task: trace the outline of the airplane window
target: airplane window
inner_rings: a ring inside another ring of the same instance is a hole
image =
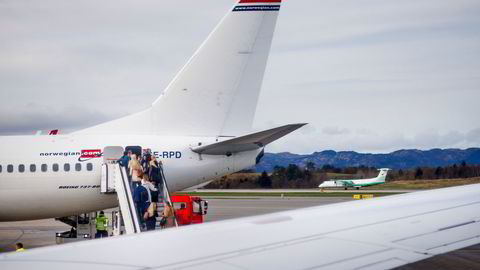
[[[87,163],[87,169],[88,171],[92,171],[93,169],[93,164],[91,163]],[[0,167],[0,171],[1,173],[1,169]]]
[[[22,173],[25,171],[25,165],[21,164],[18,166],[18,171]]]
[[[36,170],[36,165],[35,164],[31,164],[30,167],[30,172],[35,172]]]
[[[70,169],[70,164],[66,163],[64,165],[64,171],[68,172]]]
[[[75,170],[77,171],[81,171],[81,164],[80,163],[76,163],[75,166]]]
[[[8,165],[7,168],[7,172],[12,173],[13,171],[13,165]]]
[[[59,170],[59,165],[55,163],[55,164],[52,165],[52,169],[55,173],[56,172]]]
[[[46,172],[47,170],[47,164],[42,164],[41,166],[41,170],[42,172]]]

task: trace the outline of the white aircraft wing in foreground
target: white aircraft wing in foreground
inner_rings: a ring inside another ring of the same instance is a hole
[[[387,269],[424,259],[442,253],[480,243],[480,184],[390,196],[362,201],[354,201],[253,217],[195,225],[147,233],[37,249],[19,253],[0,255],[0,269],[7,269],[195,269]]]

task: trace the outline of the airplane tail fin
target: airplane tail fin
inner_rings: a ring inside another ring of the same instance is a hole
[[[152,109],[155,124],[168,117],[176,120],[169,124],[169,129],[187,131],[195,135],[237,135],[250,131],[261,86],[280,5],[280,0],[261,0],[257,1],[247,0],[240,0],[217,26],[188,62],[168,86],[163,96],[159,97],[153,104]],[[188,108],[188,110],[179,110],[179,108]]]
[[[229,136],[239,135],[250,131],[252,124],[278,14],[280,8],[281,0],[239,0],[220,22],[191,58],[169,84],[162,95],[155,100],[150,108],[145,111],[116,120],[85,130],[91,133],[113,133],[128,132],[170,135],[216,136],[222,135]],[[132,125],[138,128],[132,130]]]
[[[390,169],[386,168],[381,168],[380,170],[379,168],[379,173],[377,177],[377,180],[381,182],[385,182],[386,177],[388,172]]]

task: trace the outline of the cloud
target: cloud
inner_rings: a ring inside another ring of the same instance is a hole
[[[346,128],[341,128],[334,126],[332,127],[326,127],[322,128],[322,133],[328,135],[334,135],[349,134],[350,132],[350,130]]]
[[[31,135],[37,130],[59,129],[61,133],[66,133],[93,125],[98,124],[113,118],[111,115],[106,115],[98,110],[86,107],[80,107],[75,105],[64,107],[52,107],[31,103],[24,108],[17,108],[20,112],[0,110],[2,117],[0,120],[0,134],[5,135]]]
[[[467,141],[472,143],[475,144],[480,145],[480,128],[478,128],[468,131],[465,137]]]
[[[308,124],[304,126],[300,129],[300,131],[301,133],[307,135],[316,133],[317,131],[315,127],[312,125]]]
[[[338,130],[350,130],[346,128],[336,127],[332,133],[325,133],[323,130],[312,133],[304,134],[297,132],[288,135],[266,147],[268,152],[280,152],[289,151],[297,153],[307,154],[316,151],[326,150],[349,151],[381,153],[389,152],[401,149],[421,149],[444,148],[460,148],[479,147],[480,138],[479,140],[480,128],[476,128],[463,133],[455,130],[444,132],[440,132],[434,129],[423,130],[419,133],[407,134],[398,132],[360,129],[346,132],[335,132]]]
[[[306,126],[269,146],[268,151],[290,151],[307,153],[323,149],[385,152],[401,148],[466,147],[480,145],[480,129],[475,126],[480,112],[480,75],[480,2],[476,0],[366,1],[305,0],[301,1],[283,1],[256,115],[255,130],[261,130],[286,124],[308,122]],[[73,130],[145,109],[157,97],[234,2],[230,0],[186,1],[73,1],[50,0],[44,1],[5,0],[0,3],[0,99],[2,103],[0,123],[0,133],[5,134],[30,132],[37,129],[59,128],[63,130]]]

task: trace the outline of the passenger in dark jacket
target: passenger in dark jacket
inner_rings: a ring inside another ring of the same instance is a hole
[[[152,158],[152,159],[149,164],[149,169],[148,174],[150,181],[151,181],[156,184],[161,184],[161,180],[160,167],[159,163],[157,162],[155,158]]]
[[[144,174],[148,174],[149,168],[149,162],[151,158],[151,155],[149,154],[144,154],[143,156],[142,154],[141,163],[140,161]]]
[[[137,185],[135,189],[133,194],[133,198],[137,212],[140,221],[142,225],[142,228],[145,222],[143,217],[145,212],[148,208],[149,204],[149,195],[148,191],[144,186],[140,185]]]
[[[121,164],[119,165],[123,167],[127,170],[128,173],[128,164],[130,160],[130,158],[128,154],[129,153],[125,151],[123,154],[123,156],[119,159],[117,160],[117,163]]]

